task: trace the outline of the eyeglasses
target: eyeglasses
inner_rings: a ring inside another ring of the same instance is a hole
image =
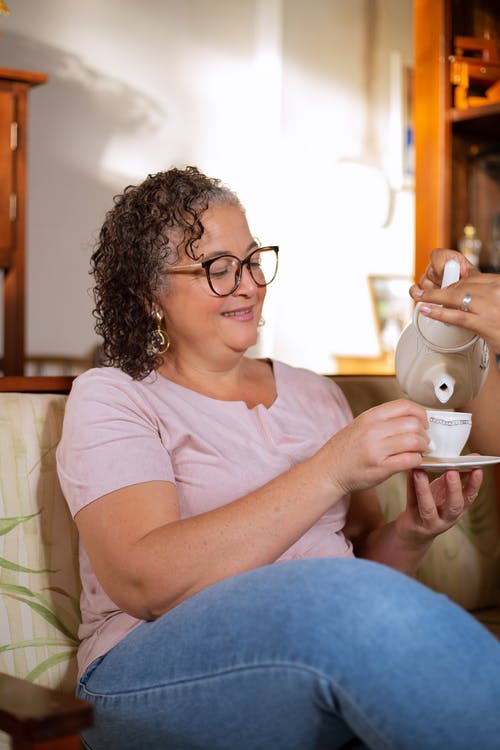
[[[278,246],[266,246],[255,249],[243,260],[231,254],[224,254],[196,263],[169,267],[166,271],[167,274],[189,272],[200,269],[204,269],[210,289],[218,296],[229,296],[240,286],[243,270],[243,265],[247,267],[251,277],[255,284],[260,287],[266,286],[274,280],[278,267]]]

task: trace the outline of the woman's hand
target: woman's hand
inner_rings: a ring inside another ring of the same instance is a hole
[[[407,507],[395,521],[395,528],[402,541],[411,547],[429,543],[437,536],[448,530],[459,521],[477,497],[484,476],[480,469],[475,469],[466,475],[464,485],[458,471],[454,470],[445,472],[431,483],[424,470],[415,470],[407,474]]]
[[[407,482],[407,507],[395,520],[379,526],[369,533],[360,550],[361,556],[386,564],[407,574],[413,575],[436,537],[446,531],[459,521],[478,495],[479,489],[482,482],[482,471],[476,468],[468,474],[463,485],[459,471],[448,471],[430,483],[427,474],[422,470],[417,469],[408,473]]]
[[[500,352],[500,274],[484,274],[467,261],[463,255],[451,250],[440,249],[432,251],[429,264],[418,285],[413,285],[410,290],[410,295],[420,304],[419,312],[430,318],[471,330],[485,340],[495,352]],[[460,261],[460,280],[442,289],[440,287],[444,266],[451,258]],[[461,309],[466,295],[471,296],[466,309]]]
[[[441,286],[445,264],[450,260],[454,260],[458,262],[460,266],[460,279],[468,278],[475,275],[481,275],[481,272],[472,264],[468,261],[462,253],[449,249],[438,248],[431,251],[429,263],[425,271],[418,284],[413,285],[410,290],[410,295],[415,299],[421,299],[421,290],[428,290],[439,289]]]
[[[428,447],[427,420],[425,409],[421,406],[403,398],[385,403],[364,412],[332,437],[320,452],[322,461],[326,458],[327,464],[325,468],[332,482],[345,494],[375,486],[396,472],[409,470],[417,467],[422,462],[422,455]]]

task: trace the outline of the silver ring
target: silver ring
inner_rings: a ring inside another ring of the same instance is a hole
[[[460,310],[464,311],[465,312],[469,312],[469,307],[472,299],[472,295],[470,293],[466,293],[463,298],[460,308]]]

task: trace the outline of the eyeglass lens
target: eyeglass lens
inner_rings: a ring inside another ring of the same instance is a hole
[[[273,280],[276,274],[278,260],[276,251],[272,248],[266,248],[257,250],[249,255],[247,259],[241,261],[231,256],[222,256],[213,260],[208,268],[211,287],[216,294],[223,295],[231,294],[237,288],[242,272],[242,266],[246,265],[254,282],[259,286],[265,286]]]

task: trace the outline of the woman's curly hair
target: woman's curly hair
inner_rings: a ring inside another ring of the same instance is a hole
[[[208,207],[218,203],[228,203],[242,207],[236,195],[218,179],[209,178],[193,166],[181,170],[176,168],[148,176],[140,185],[127,187],[121,195],[115,196],[113,207],[106,215],[91,262],[91,273],[95,278],[94,295],[95,307],[93,314],[96,320],[95,330],[103,339],[102,349],[105,363],[120,368],[135,379],[142,379],[162,362],[160,357],[148,351],[148,342],[156,326],[151,315],[156,291],[166,291],[165,267],[177,263],[181,247],[192,259],[197,260],[195,247],[205,231],[200,217]]]

